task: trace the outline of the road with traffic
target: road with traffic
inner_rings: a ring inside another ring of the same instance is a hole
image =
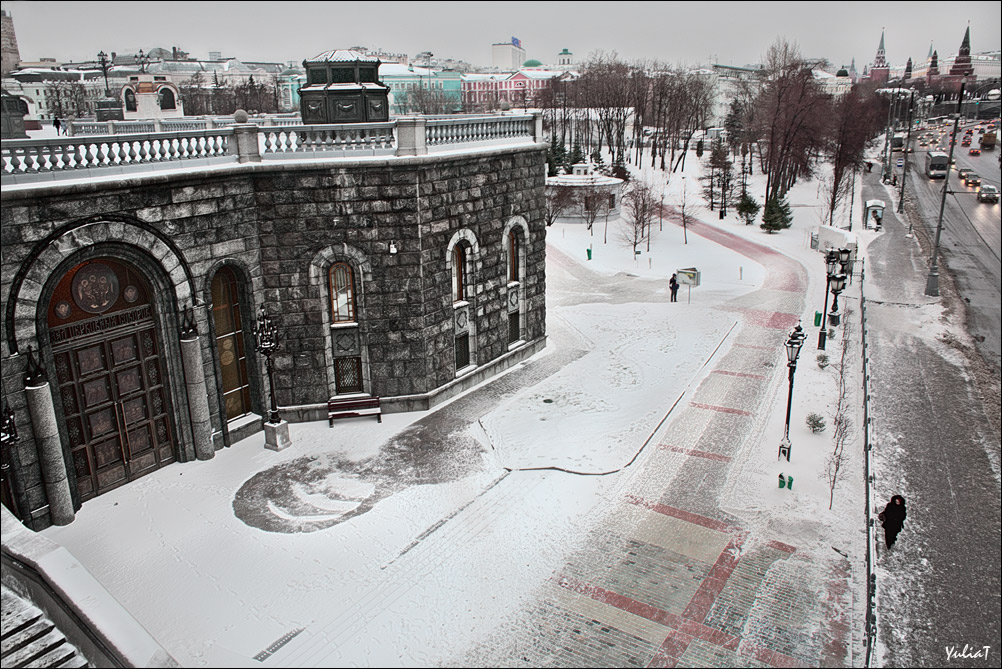
[[[987,122],[961,123],[957,133],[957,144],[954,148],[954,161],[946,179],[947,195],[943,209],[940,257],[956,280],[957,289],[968,306],[968,329],[982,355],[998,376],[1002,354],[1002,295],[999,288],[1002,283],[1000,203],[980,202],[977,196],[979,189],[985,185],[1000,187],[999,149],[985,150],[978,155],[972,155],[970,148],[979,148],[980,128],[987,131]],[[939,150],[948,153],[953,124],[912,133],[914,152],[908,155],[908,175],[906,183],[906,205],[914,205],[915,218],[925,227],[930,239],[934,240],[942,199],[944,180],[930,179],[924,173],[926,152]],[[963,168],[971,169],[981,178],[981,186],[966,185],[959,175]],[[970,146],[963,146],[965,136],[971,138]],[[895,163],[903,157],[903,153],[895,153]],[[969,127],[972,131],[970,135],[965,134]]]

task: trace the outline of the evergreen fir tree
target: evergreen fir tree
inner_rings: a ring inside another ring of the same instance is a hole
[[[740,217],[745,221],[746,225],[752,225],[762,206],[751,196],[746,191],[742,196],[737,205],[736,209]]]
[[[792,221],[792,213],[788,204],[784,198],[775,198],[767,201],[763,212],[761,228],[771,234],[780,230],[791,227]]]
[[[572,150],[568,159],[568,163],[572,165],[580,163],[584,161],[584,155],[579,143],[575,140]]]

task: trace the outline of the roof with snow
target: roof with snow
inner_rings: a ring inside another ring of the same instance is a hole
[[[367,55],[359,51],[348,49],[341,49],[324,52],[304,62],[308,63],[337,62],[380,62],[379,58]]]

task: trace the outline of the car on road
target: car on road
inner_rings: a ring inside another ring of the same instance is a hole
[[[969,172],[963,179],[965,185],[969,187],[974,186],[981,186],[981,177],[977,174],[973,172]]]
[[[997,187],[990,185],[983,185],[977,194],[977,198],[979,202],[988,202],[999,203],[999,191]]]
[[[981,154],[981,152],[980,148],[975,147],[971,147],[968,154],[976,156]]]
[[[962,168],[958,170],[958,177],[963,181],[969,173],[973,172],[973,169],[969,168]]]
[[[971,146],[971,139],[966,137],[962,140],[961,145],[967,147]]]

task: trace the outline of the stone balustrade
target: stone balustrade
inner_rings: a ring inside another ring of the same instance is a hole
[[[296,117],[259,119],[274,122],[266,125],[251,123],[218,127],[213,119],[180,119],[145,121],[73,122],[79,135],[51,139],[3,140],[0,152],[0,184],[10,185],[130,173],[177,167],[189,168],[224,163],[242,163],[286,159],[331,159],[372,156],[415,156],[437,151],[473,150],[479,147],[504,146],[542,141],[541,115],[536,114],[441,118],[403,117],[385,123],[324,125],[301,125]],[[105,134],[89,134],[95,125],[106,127]],[[114,134],[126,126],[131,134]]]

